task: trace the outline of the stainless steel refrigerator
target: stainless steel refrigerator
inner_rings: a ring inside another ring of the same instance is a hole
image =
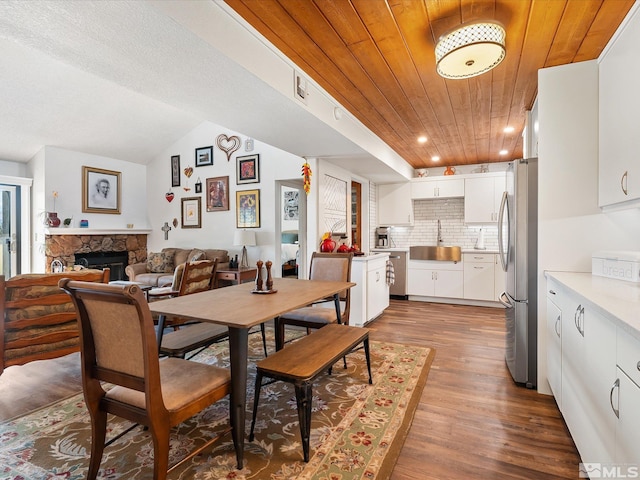
[[[501,294],[500,301],[505,306],[506,328],[506,363],[515,382],[529,388],[536,388],[537,380],[537,218],[538,162],[536,158],[511,161],[508,166],[506,180],[506,190],[503,195],[499,216],[498,235],[500,255],[502,267],[506,274],[506,291]]]

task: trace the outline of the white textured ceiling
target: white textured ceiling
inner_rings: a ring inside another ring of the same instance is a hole
[[[46,1],[2,0],[0,7],[0,160],[26,162],[45,145],[53,146],[145,164],[203,121],[210,121],[298,155],[341,158],[356,172],[373,179],[377,173],[386,177],[395,172],[381,163],[375,162],[359,147],[231,60],[147,1]],[[183,2],[186,9],[192,2]]]

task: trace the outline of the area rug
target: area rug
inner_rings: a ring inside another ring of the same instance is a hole
[[[387,343],[371,342],[373,385],[369,385],[363,349],[347,355],[347,370],[340,361],[330,374],[321,375],[313,385],[313,403],[310,462],[303,461],[295,397],[292,386],[281,381],[262,387],[254,442],[246,440],[244,468],[237,471],[234,449],[230,435],[171,473],[168,478],[205,480],[222,479],[383,479],[389,477],[409,428],[435,353],[433,349]],[[90,422],[81,393],[21,417],[0,424],[0,479],[22,480],[85,479],[90,447]],[[152,478],[153,450],[148,432],[138,426],[105,449],[98,478],[137,480]],[[228,424],[228,399],[223,399],[172,431],[170,465]],[[247,399],[247,435],[250,424],[253,399],[254,363],[263,357],[260,335],[250,335],[250,363]],[[220,366],[229,366],[228,342],[223,342],[200,353],[193,360]],[[131,426],[130,422],[109,416],[107,439],[112,438]],[[273,345],[271,332],[267,329],[269,345]]]

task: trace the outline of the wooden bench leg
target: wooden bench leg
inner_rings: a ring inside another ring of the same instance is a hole
[[[261,387],[262,377],[262,373],[258,369],[256,376],[254,391],[254,397],[253,414],[250,431],[249,441],[254,441],[254,429],[256,421],[258,405]]]
[[[307,382],[301,385],[295,384],[295,391],[302,442],[304,462],[309,462],[310,440],[311,419],[312,407],[312,382]]]

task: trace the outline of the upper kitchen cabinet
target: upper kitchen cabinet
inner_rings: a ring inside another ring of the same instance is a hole
[[[465,178],[464,193],[464,207],[465,223],[471,223],[494,224],[498,222],[499,211],[503,193],[506,187],[506,174],[503,172],[482,174],[469,178]]]
[[[640,97],[637,92],[640,81],[640,64],[637,46],[640,42],[640,13],[636,11],[611,48],[607,51],[599,65],[599,207],[616,205],[625,206],[628,201],[632,207],[640,202],[629,202],[640,198],[640,164],[637,160],[637,153],[640,149],[640,136],[637,132],[637,116],[640,109]]]
[[[427,178],[423,177],[419,178],[413,178],[411,181],[411,198],[415,200],[420,199],[451,198],[458,197],[464,197],[465,193],[465,183],[463,178],[457,178],[454,176],[443,176],[441,177]]]
[[[413,225],[413,208],[411,194],[411,184],[408,182],[405,183],[385,184],[379,184],[377,187],[378,209],[378,225],[383,226],[392,226]]]

